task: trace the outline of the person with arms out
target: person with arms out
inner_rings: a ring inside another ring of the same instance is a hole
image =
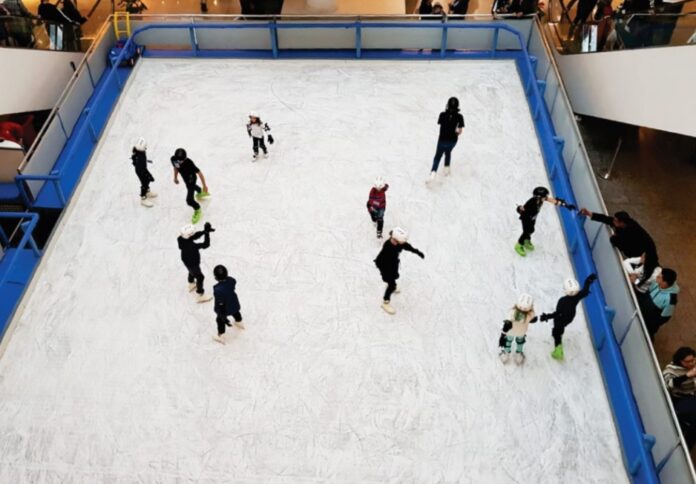
[[[216,318],[218,334],[213,339],[221,344],[225,344],[224,337],[226,326],[232,326],[229,322],[228,316],[232,316],[235,322],[235,326],[242,330],[246,329],[242,321],[241,308],[238,297],[236,293],[236,280],[229,276],[227,268],[222,265],[217,265],[214,269],[214,277],[217,282],[214,286],[214,310],[216,314]]]
[[[249,114],[249,121],[247,124],[247,132],[253,141],[252,150],[253,148],[253,162],[258,158],[259,146],[263,151],[265,159],[268,157],[268,151],[264,141],[264,137],[265,133],[269,133],[267,136],[269,144],[273,144],[274,140],[270,133],[270,128],[267,123],[262,122],[258,114],[254,112]]]
[[[440,132],[437,144],[436,153],[434,157],[430,175],[426,183],[431,183],[435,181],[436,175],[443,153],[445,157],[445,167],[444,172],[447,177],[450,173],[451,153],[465,127],[464,120],[459,108],[459,100],[455,97],[451,97],[447,103],[446,110],[439,114],[438,123],[440,126]]]
[[[396,227],[390,233],[390,238],[384,243],[380,252],[374,261],[379,271],[384,282],[388,284],[384,294],[382,308],[389,314],[395,314],[395,309],[391,306],[390,301],[392,293],[399,293],[396,282],[399,277],[399,266],[400,262],[399,257],[402,249],[416,254],[424,260],[424,255],[421,251],[411,246],[408,242],[408,234],[401,227]]]
[[[178,185],[179,181],[178,176],[181,175],[187,190],[186,203],[194,209],[191,223],[195,224],[199,221],[202,215],[200,204],[196,201],[210,196],[204,175],[194,163],[187,155],[186,151],[182,148],[178,148],[170,159],[174,170],[174,183]],[[197,184],[197,177],[201,179],[202,189]]]
[[[655,244],[652,238],[645,229],[633,219],[624,211],[618,211],[612,216],[598,213],[594,213],[585,208],[581,208],[579,212],[582,215],[588,217],[592,220],[608,225],[614,230],[614,234],[610,239],[612,245],[622,252],[627,257],[639,257],[644,253],[654,254],[657,257],[657,252]]]
[[[526,256],[527,252],[535,250],[535,248],[531,241],[531,237],[535,230],[536,219],[541,208],[544,202],[552,203],[557,206],[562,206],[570,210],[575,210],[575,206],[567,203],[564,199],[551,197],[548,189],[544,187],[536,187],[533,191],[533,197],[528,200],[523,206],[517,206],[517,212],[522,224],[522,233],[515,247],[515,251],[522,256]]]
[[[200,267],[201,260],[200,255],[200,250],[209,248],[210,244],[210,233],[215,231],[209,223],[205,223],[203,231],[196,231],[195,227],[190,224],[183,227],[177,240],[179,248],[181,252],[181,259],[188,272],[188,287],[189,291],[196,290],[198,304],[212,300],[212,296],[206,295],[204,291],[204,276]],[[205,238],[202,243],[194,242],[201,237]]]

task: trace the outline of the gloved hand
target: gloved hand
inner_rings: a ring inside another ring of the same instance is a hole
[[[586,280],[590,282],[590,283],[596,281],[598,278],[597,274],[593,273],[589,275],[588,275]]]
[[[523,206],[519,205],[518,205],[516,209],[516,210],[518,214],[522,214],[524,211]]]
[[[550,315],[546,313],[542,313],[539,317],[539,320],[543,322],[544,322],[550,319]]]
[[[208,233],[213,232],[216,230],[211,226],[212,225],[208,222],[207,221],[204,225],[204,231]]]
[[[273,144],[274,142],[274,137],[273,139],[272,135],[268,134],[267,136],[269,144]]]
[[[419,252],[418,250],[417,255],[422,259],[426,258],[425,257],[424,252],[423,254],[420,250]]]
[[[530,320],[530,323],[536,323],[539,319],[540,318],[536,316],[534,317]]]

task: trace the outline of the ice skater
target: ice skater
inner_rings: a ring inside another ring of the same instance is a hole
[[[193,208],[192,224],[197,224],[202,215],[200,204],[196,201],[210,196],[204,175],[194,163],[187,155],[186,150],[179,147],[171,158],[174,172],[174,183],[178,185],[179,181],[178,176],[181,175],[187,190],[187,195],[186,200],[187,204]],[[197,177],[201,179],[202,189],[197,184]]]
[[[154,206],[154,205],[150,199],[154,198],[158,195],[149,188],[150,183],[155,181],[154,178],[147,168],[147,163],[152,163],[147,157],[146,153],[147,145],[146,140],[141,137],[137,141],[132,150],[132,155],[131,157],[132,163],[135,168],[135,172],[139,179],[141,186],[140,191],[141,205],[150,208]]]
[[[181,252],[181,259],[188,272],[188,288],[189,292],[196,290],[198,303],[203,303],[211,300],[212,296],[204,294],[204,276],[200,267],[200,249],[207,249],[210,245],[210,233],[216,231],[209,223],[205,223],[203,231],[196,231],[195,227],[190,224],[183,227],[177,240],[179,248]],[[205,238],[202,243],[194,242],[201,237]]]
[[[382,240],[382,233],[384,221],[384,216],[386,208],[386,192],[389,187],[381,176],[378,176],[375,181],[373,186],[370,191],[367,203],[367,209],[372,221],[376,224],[377,230],[377,238]]]
[[[446,110],[439,114],[438,122],[440,129],[436,152],[434,157],[430,175],[427,182],[429,184],[435,181],[437,170],[443,154],[445,155],[445,164],[444,173],[447,177],[450,173],[451,152],[457,143],[459,137],[463,131],[465,125],[463,116],[459,112],[459,100],[455,97],[451,97],[447,103]]]
[[[269,133],[267,136],[269,144],[273,144],[274,140],[270,132],[270,128],[267,123],[262,122],[258,114],[254,112],[249,114],[249,121],[246,126],[248,135],[253,139],[253,162],[258,158],[259,146],[262,150],[266,159],[268,156],[268,151],[264,141],[264,134]]]
[[[569,204],[563,199],[549,196],[549,190],[544,187],[536,187],[533,191],[533,196],[522,206],[517,206],[517,212],[522,223],[522,233],[515,247],[515,251],[521,256],[526,256],[528,251],[533,251],[535,248],[531,241],[531,236],[535,230],[535,225],[537,216],[544,202],[552,203],[557,206],[562,206],[570,210],[576,210],[576,206]]]
[[[399,277],[399,257],[402,250],[413,252],[424,259],[424,254],[419,250],[413,247],[407,242],[408,238],[408,234],[401,227],[396,227],[389,233],[390,237],[383,245],[382,249],[374,261],[381,274],[383,281],[388,284],[384,294],[382,307],[388,314],[395,314],[395,309],[391,306],[390,302],[391,294],[399,292],[396,281]]]
[[[236,280],[228,275],[228,271],[226,267],[222,265],[217,265],[214,269],[214,277],[217,282],[214,286],[214,310],[216,314],[216,318],[218,333],[213,339],[221,344],[225,344],[224,337],[226,326],[232,326],[229,322],[228,316],[232,316],[235,322],[235,326],[242,330],[245,329],[240,312],[241,308],[238,297],[235,291],[236,287]]]
[[[513,340],[516,344],[515,363],[519,365],[525,362],[524,346],[526,339],[526,335],[529,325],[537,321],[534,310],[533,303],[533,297],[528,294],[521,294],[518,298],[517,302],[511,310],[508,317],[504,322],[499,340],[500,351],[499,356],[504,365],[509,361],[512,347]]]
[[[566,295],[562,297],[558,300],[555,313],[542,313],[539,318],[542,322],[551,319],[555,322],[552,331],[555,347],[551,355],[554,359],[561,360],[565,357],[562,344],[562,337],[565,331],[565,327],[572,323],[576,314],[577,305],[590,293],[590,286],[597,278],[597,274],[590,274],[585,280],[581,290],[578,281],[574,279],[566,279],[563,284],[563,289]]]

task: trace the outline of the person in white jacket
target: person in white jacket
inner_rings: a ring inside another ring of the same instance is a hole
[[[635,290],[639,293],[643,294],[647,292],[652,282],[656,281],[657,276],[661,273],[662,269],[656,260],[652,262],[650,261],[646,261],[646,253],[643,253],[640,257],[636,257],[624,259],[622,263]],[[649,272],[652,268],[651,274],[645,274],[646,268]]]
[[[273,144],[274,140],[270,132],[270,127],[262,121],[257,113],[253,112],[249,114],[249,121],[246,126],[248,134],[253,139],[253,161],[257,159],[259,151],[259,146],[263,151],[265,159],[268,157],[268,151],[264,141],[264,133],[270,133],[267,135],[269,144]]]
[[[505,319],[499,341],[500,352],[499,357],[504,364],[508,362],[511,354],[513,341],[516,342],[515,362],[519,365],[525,362],[524,346],[526,339],[526,333],[530,324],[537,321],[533,305],[534,301],[532,296],[528,294],[521,294],[518,298],[517,303],[511,309],[507,318]]]

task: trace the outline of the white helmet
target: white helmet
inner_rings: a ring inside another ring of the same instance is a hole
[[[380,190],[385,186],[385,182],[383,177],[381,176],[377,176],[374,182],[374,187],[379,190]]]
[[[249,117],[257,118],[261,118],[260,117],[257,111],[253,111],[253,110],[249,112]]]
[[[533,309],[533,305],[534,301],[532,296],[528,294],[524,293],[519,295],[516,305],[517,309],[523,312],[527,312]]]
[[[181,230],[180,234],[183,238],[187,239],[191,237],[195,232],[196,231],[195,226],[191,224],[187,224],[181,228]]]
[[[134,147],[137,151],[144,152],[147,148],[147,144],[146,140],[142,137],[140,137],[137,141]]]
[[[576,295],[580,291],[580,287],[578,281],[572,278],[564,279],[563,286],[563,290],[566,295],[571,296]]]
[[[396,240],[400,243],[404,243],[407,242],[408,238],[408,233],[403,229],[399,227],[395,227],[391,232],[390,234],[392,238]]]

